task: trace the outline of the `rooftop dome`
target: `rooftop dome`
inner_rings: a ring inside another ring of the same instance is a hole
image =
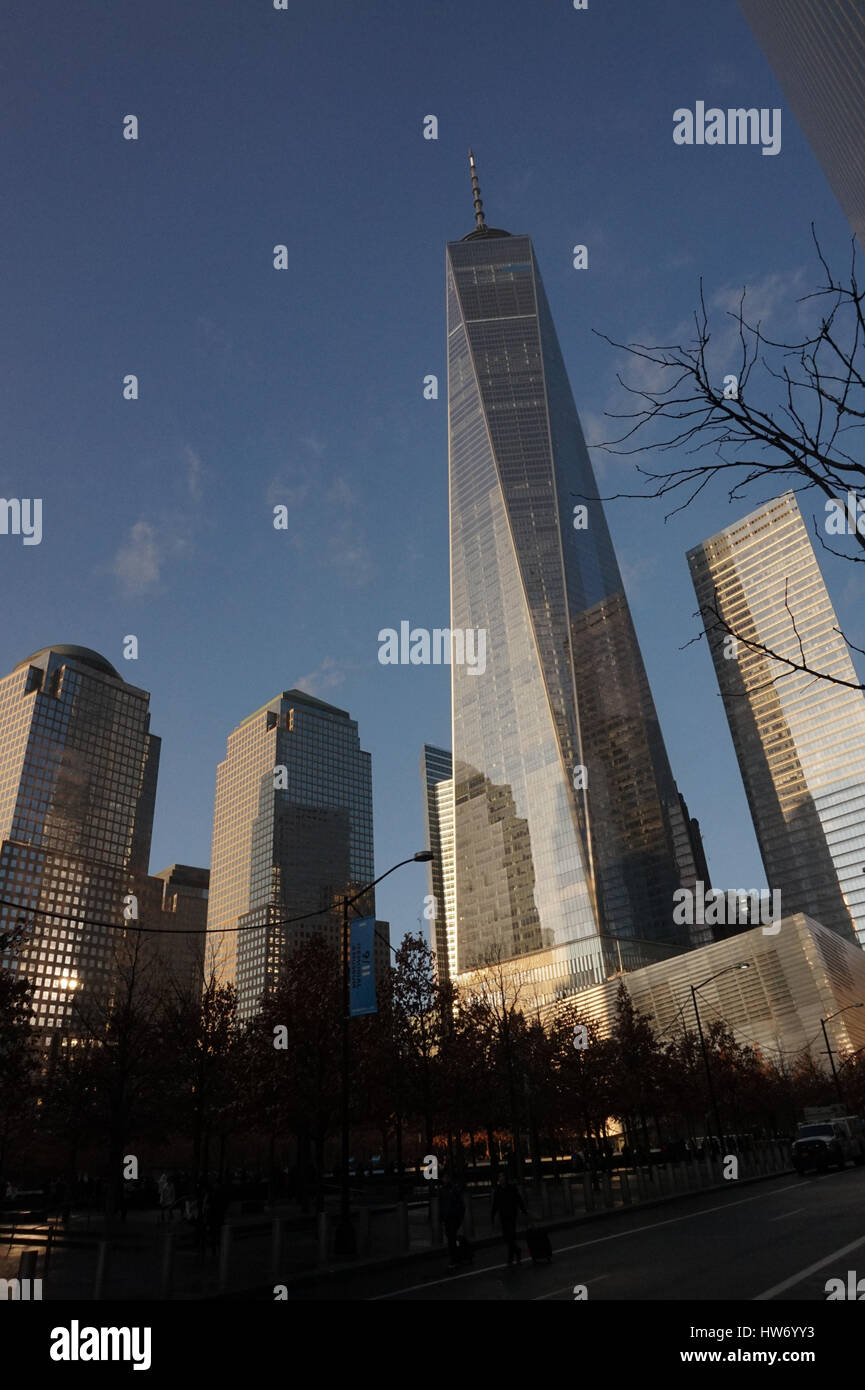
[[[64,644],[48,646],[38,650],[17,664],[16,669],[20,666],[34,664],[51,653],[74,660],[81,664],[89,666],[102,673],[118,679],[122,679],[115,667],[96,651],[82,646]]]

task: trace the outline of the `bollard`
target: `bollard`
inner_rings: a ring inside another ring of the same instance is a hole
[[[586,1172],[583,1177],[584,1201],[584,1210],[588,1212],[594,1210],[594,1196],[590,1172]]]
[[[549,1218],[551,1215],[551,1198],[549,1184],[542,1179],[540,1183],[541,1212],[542,1218]]]
[[[173,1268],[175,1237],[174,1232],[170,1230],[165,1232],[163,1242],[161,1265],[160,1292],[160,1297],[167,1300],[171,1299],[172,1293]]]
[[[623,1205],[628,1206],[632,1204],[632,1199],[627,1174],[623,1171],[620,1175],[621,1192]]]
[[[443,1235],[440,1211],[440,1196],[438,1192],[432,1192],[429,1201],[429,1218],[431,1230],[431,1244],[434,1246],[440,1245],[443,1240]]]
[[[463,1231],[467,1238],[472,1239],[475,1234],[475,1228],[472,1198],[471,1194],[465,1193],[465,1208],[463,1222]]]
[[[49,1227],[46,1247],[44,1257],[43,1267],[45,1276],[48,1274],[53,1247],[54,1235],[55,1229],[53,1225]]]
[[[226,1292],[228,1286],[233,1228],[224,1223],[221,1234],[219,1261],[219,1289],[220,1293]]]
[[[357,1246],[359,1254],[368,1254],[371,1249],[371,1220],[369,1207],[360,1207],[358,1215],[358,1229]]]
[[[320,1212],[318,1216],[317,1228],[318,1236],[318,1259],[321,1264],[326,1264],[328,1260],[329,1246],[329,1226],[327,1212]]]
[[[272,1281],[275,1285],[279,1280],[282,1264],[282,1258],[284,1235],[284,1218],[274,1217],[272,1225],[271,1261],[271,1271]]]
[[[97,1262],[93,1294],[93,1299],[97,1301],[104,1299],[104,1290],[107,1277],[109,1258],[109,1247],[107,1242],[103,1241],[98,1243],[97,1254]]]
[[[607,1172],[604,1172],[602,1180],[603,1203],[606,1208],[612,1208],[614,1204],[611,1175]]]
[[[574,1203],[572,1182],[568,1179],[564,1179],[562,1183],[563,1206],[565,1215],[573,1214],[574,1210]]]
[[[410,1250],[410,1238],[408,1212],[408,1203],[403,1199],[397,1206],[397,1248],[401,1253]]]
[[[14,1297],[24,1301],[40,1301],[42,1297],[42,1289],[43,1279],[35,1277],[37,1265],[38,1251],[25,1251],[20,1256],[17,1276],[18,1284],[18,1292]]]

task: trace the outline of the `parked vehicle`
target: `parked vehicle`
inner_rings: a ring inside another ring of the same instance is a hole
[[[792,1159],[795,1170],[801,1174],[811,1168],[823,1173],[834,1165],[841,1171],[850,1160],[858,1165],[865,1164],[865,1122],[858,1116],[833,1116],[820,1120],[800,1124],[792,1144]]]

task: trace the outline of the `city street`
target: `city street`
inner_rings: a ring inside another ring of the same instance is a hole
[[[865,1169],[848,1169],[844,1172],[799,1178],[787,1175],[726,1193],[714,1192],[688,1198],[655,1210],[617,1213],[598,1223],[552,1233],[553,1263],[533,1267],[523,1247],[522,1265],[508,1268],[503,1259],[503,1245],[477,1250],[472,1270],[449,1274],[444,1251],[440,1268],[426,1270],[415,1264],[403,1273],[391,1270],[326,1281],[296,1297],[320,1299],[505,1300],[574,1301],[574,1284],[585,1284],[588,1300],[698,1300],[825,1301],[825,1281],[856,1269],[865,1277]]]

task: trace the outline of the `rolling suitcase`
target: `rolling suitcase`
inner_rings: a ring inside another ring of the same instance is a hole
[[[526,1231],[526,1239],[528,1250],[533,1262],[544,1261],[550,1262],[552,1258],[552,1249],[548,1234],[545,1230],[529,1227]]]

